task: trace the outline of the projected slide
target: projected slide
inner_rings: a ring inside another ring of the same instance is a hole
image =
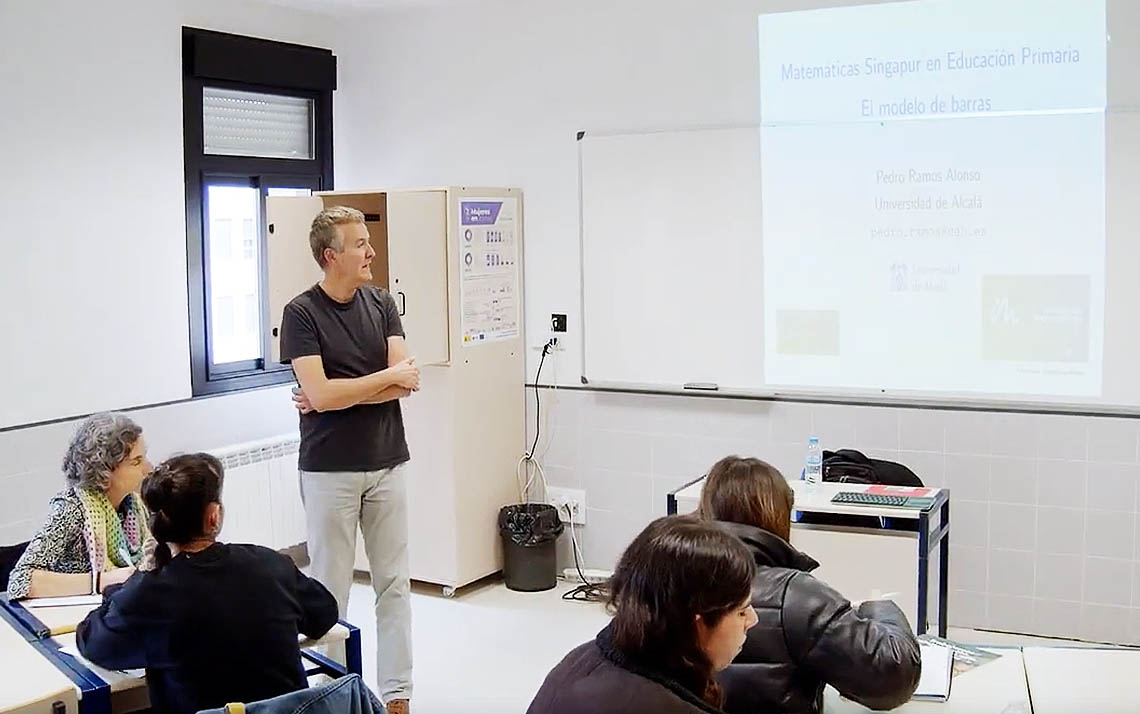
[[[1101,395],[1104,310],[1106,41],[1104,0],[1072,0],[1042,5],[1035,1],[921,1],[762,15],[759,20],[765,329],[765,381],[771,385],[1052,396]]]

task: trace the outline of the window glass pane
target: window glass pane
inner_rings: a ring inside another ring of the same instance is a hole
[[[312,190],[308,188],[269,187],[267,190],[267,195],[272,197],[281,196],[312,196]]]
[[[232,339],[234,332],[234,301],[232,296],[226,295],[214,299],[214,335],[223,341]]]
[[[232,218],[213,217],[210,227],[210,248],[212,256],[222,260],[229,260],[232,255]]]
[[[259,327],[259,319],[257,305],[257,296],[253,294],[248,294],[243,297],[243,305],[245,325],[245,330],[257,330]]]
[[[206,194],[206,224],[210,233],[208,240],[212,249],[209,258],[210,332],[209,336],[211,362],[215,365],[261,358],[263,354],[260,319],[259,242],[252,237],[246,242],[246,223],[252,228],[259,219],[259,189],[250,187],[209,185]],[[236,225],[243,227],[240,236],[231,229]],[[222,250],[216,249],[224,242],[229,248]],[[240,241],[240,250],[234,247],[234,241]]]
[[[312,99],[205,87],[203,91],[203,134],[205,154],[297,159],[310,159],[314,157],[313,125],[314,103]]]
[[[254,247],[255,243],[254,224],[253,219],[243,219],[242,224],[242,259],[246,261],[255,259],[255,252]]]

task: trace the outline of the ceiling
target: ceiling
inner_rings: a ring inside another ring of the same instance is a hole
[[[261,0],[269,4],[295,8],[335,15],[346,14],[357,14],[390,9],[399,9],[454,5],[468,5],[487,0]]]

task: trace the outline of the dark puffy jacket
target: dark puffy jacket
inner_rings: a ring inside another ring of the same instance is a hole
[[[550,672],[527,710],[527,714],[724,714],[721,710],[707,704],[683,684],[630,661],[612,647],[608,626],[592,641],[575,648]]]
[[[760,620],[748,633],[744,648],[731,665],[718,676],[726,697],[724,709],[731,714],[816,714],[822,710],[823,685],[830,684],[846,697],[872,709],[887,710],[907,702],[917,686],[921,670],[919,645],[902,611],[891,601],[868,601],[855,608],[842,595],[808,573],[819,564],[781,538],[762,529],[727,522],[725,526],[750,548],[759,567],[753,583],[753,605]]]

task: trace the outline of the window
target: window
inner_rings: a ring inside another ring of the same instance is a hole
[[[224,353],[234,350],[230,340],[234,334],[234,296],[226,295],[212,299],[211,304],[213,321],[215,329],[215,334],[222,338],[214,343],[215,348],[223,353],[220,362],[235,361]]]
[[[258,263],[252,253],[247,260],[244,252],[245,238],[242,239],[243,251],[240,255],[232,249],[235,238],[231,229],[234,224],[253,226],[258,219],[260,195],[255,187],[207,184],[205,208],[207,217],[206,224],[212,232],[224,227],[221,236],[212,233],[208,242],[211,248],[207,265],[209,303],[212,317],[207,334],[211,367],[216,367],[259,360],[264,356],[257,325],[250,326],[247,320],[239,323],[234,314],[238,298],[244,302],[247,296],[256,300],[260,286]],[[220,244],[226,246],[223,250],[215,252]],[[244,328],[234,332],[238,323]]]
[[[210,254],[212,260],[229,261],[232,256],[232,219],[214,216],[207,220],[209,235]]]
[[[257,295],[251,293],[243,296],[244,320],[244,328],[247,333],[253,335],[259,334],[260,326],[260,310],[258,309],[259,303]]]
[[[268,189],[268,196],[312,196],[312,189],[305,188],[272,187]]]
[[[255,251],[255,234],[254,229],[256,218],[245,218],[242,222],[242,259],[246,261],[254,260],[256,256]]]
[[[191,338],[191,377],[195,396],[286,382],[293,378],[290,370],[269,360],[271,336],[268,332],[268,272],[265,204],[267,196],[302,195],[332,188],[332,93],[335,88],[336,57],[326,50],[188,28],[183,28],[183,93],[187,212],[187,253]]]

